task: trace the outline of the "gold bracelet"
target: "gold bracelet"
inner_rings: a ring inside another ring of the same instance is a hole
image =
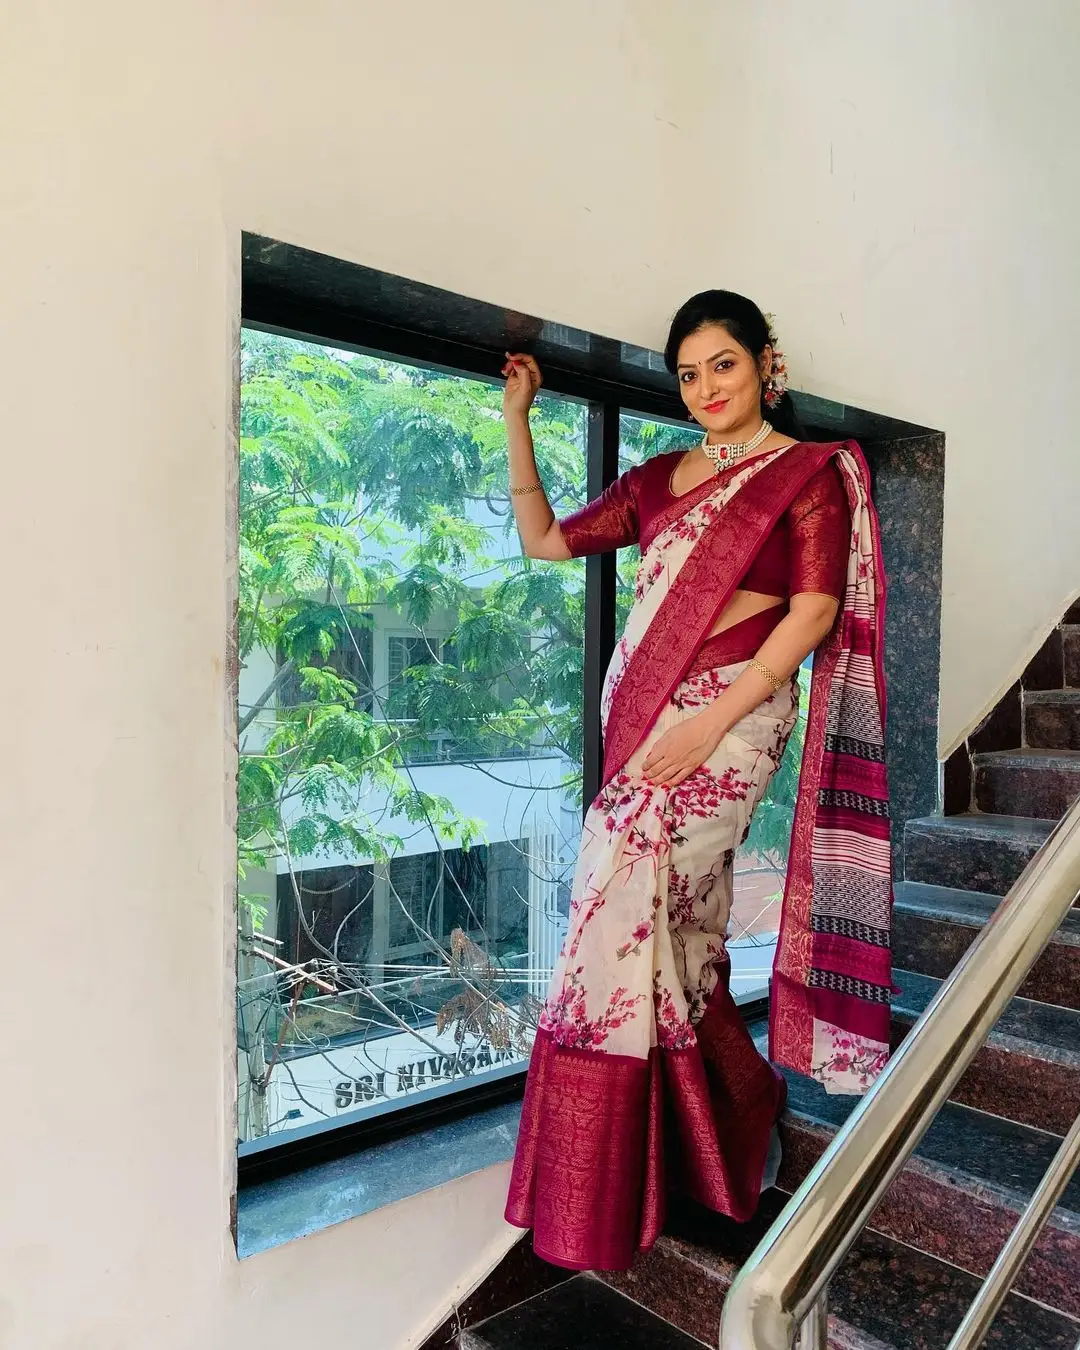
[[[773,692],[777,692],[784,684],[785,680],[777,676],[767,665],[756,659],[752,659],[749,663],[750,667],[757,671],[768,681],[773,685]]]
[[[517,495],[526,494],[543,490],[543,485],[540,481],[533,484],[522,487],[510,487],[509,492],[513,495]]]

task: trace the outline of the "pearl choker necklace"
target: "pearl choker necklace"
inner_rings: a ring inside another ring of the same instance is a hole
[[[744,442],[709,444],[707,432],[701,443],[705,456],[713,463],[715,472],[732,465],[753,452],[766,440],[773,430],[772,426],[767,421],[763,421],[759,431],[750,439]]]

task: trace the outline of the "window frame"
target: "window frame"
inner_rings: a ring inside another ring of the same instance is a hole
[[[486,345],[380,320],[344,304],[314,303],[262,276],[257,262],[245,263],[241,313],[241,326],[496,384],[505,349],[532,345],[510,331],[510,314],[497,343]],[[408,1135],[443,1120],[459,1119],[523,1095],[526,1064],[496,1068],[474,1084],[432,1092],[420,1100],[362,1120],[336,1119],[316,1122],[279,1135],[237,1144],[237,1187],[241,1189]],[[587,368],[588,350],[576,367],[569,349],[562,361],[544,356],[545,393],[586,403],[586,484],[588,500],[600,494],[618,475],[621,415],[677,423],[685,421],[685,411],[673,383],[667,394],[656,387],[656,380],[624,378],[635,364],[615,360],[624,377]],[[616,641],[616,560],[613,553],[587,557],[585,575],[583,694],[583,802],[588,806],[601,787],[602,757],[600,706],[604,675]],[[472,305],[486,314],[492,307],[441,291],[431,294],[447,297],[446,310],[427,318],[433,328],[454,329],[450,310]],[[759,1019],[768,1008],[768,996],[739,1005],[745,1021]],[[619,349],[619,343],[588,333],[589,350]],[[375,274],[390,284],[415,285],[384,274]],[[325,259],[339,268],[348,265]]]

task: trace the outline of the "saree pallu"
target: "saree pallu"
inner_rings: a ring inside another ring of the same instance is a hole
[[[729,732],[704,765],[672,790],[645,780],[641,765],[659,736],[716,700],[745,664],[702,669],[694,661],[761,543],[808,477],[836,454],[851,506],[852,528],[846,594],[833,630],[817,652],[771,1003],[770,1054],[776,1062],[816,1077],[831,1091],[864,1091],[884,1063],[888,1048],[890,869],[883,745],[884,695],[880,658],[882,580],[877,535],[861,453],[851,446],[799,445],[759,458],[664,528],[651,543],[638,569],[633,607],[610,664],[604,688],[605,784],[588,811],[572,894],[569,927],[534,1044],[506,1213],[509,1222],[534,1229],[534,1248],[543,1259],[571,1268],[622,1269],[655,1241],[664,1223],[666,1191],[672,1187],[741,1222],[751,1217],[759,1199],[773,1125],[785,1101],[784,1079],[756,1049],[729,992],[726,942],[735,852],[781,758],[797,713],[797,684],[793,679]]]

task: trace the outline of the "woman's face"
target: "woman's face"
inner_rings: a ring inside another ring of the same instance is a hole
[[[704,327],[687,337],[680,346],[678,357],[678,377],[682,399],[695,420],[711,433],[713,441],[747,426],[757,427],[760,415],[761,383],[771,361],[771,349],[765,348],[761,369],[753,356],[719,324]]]

